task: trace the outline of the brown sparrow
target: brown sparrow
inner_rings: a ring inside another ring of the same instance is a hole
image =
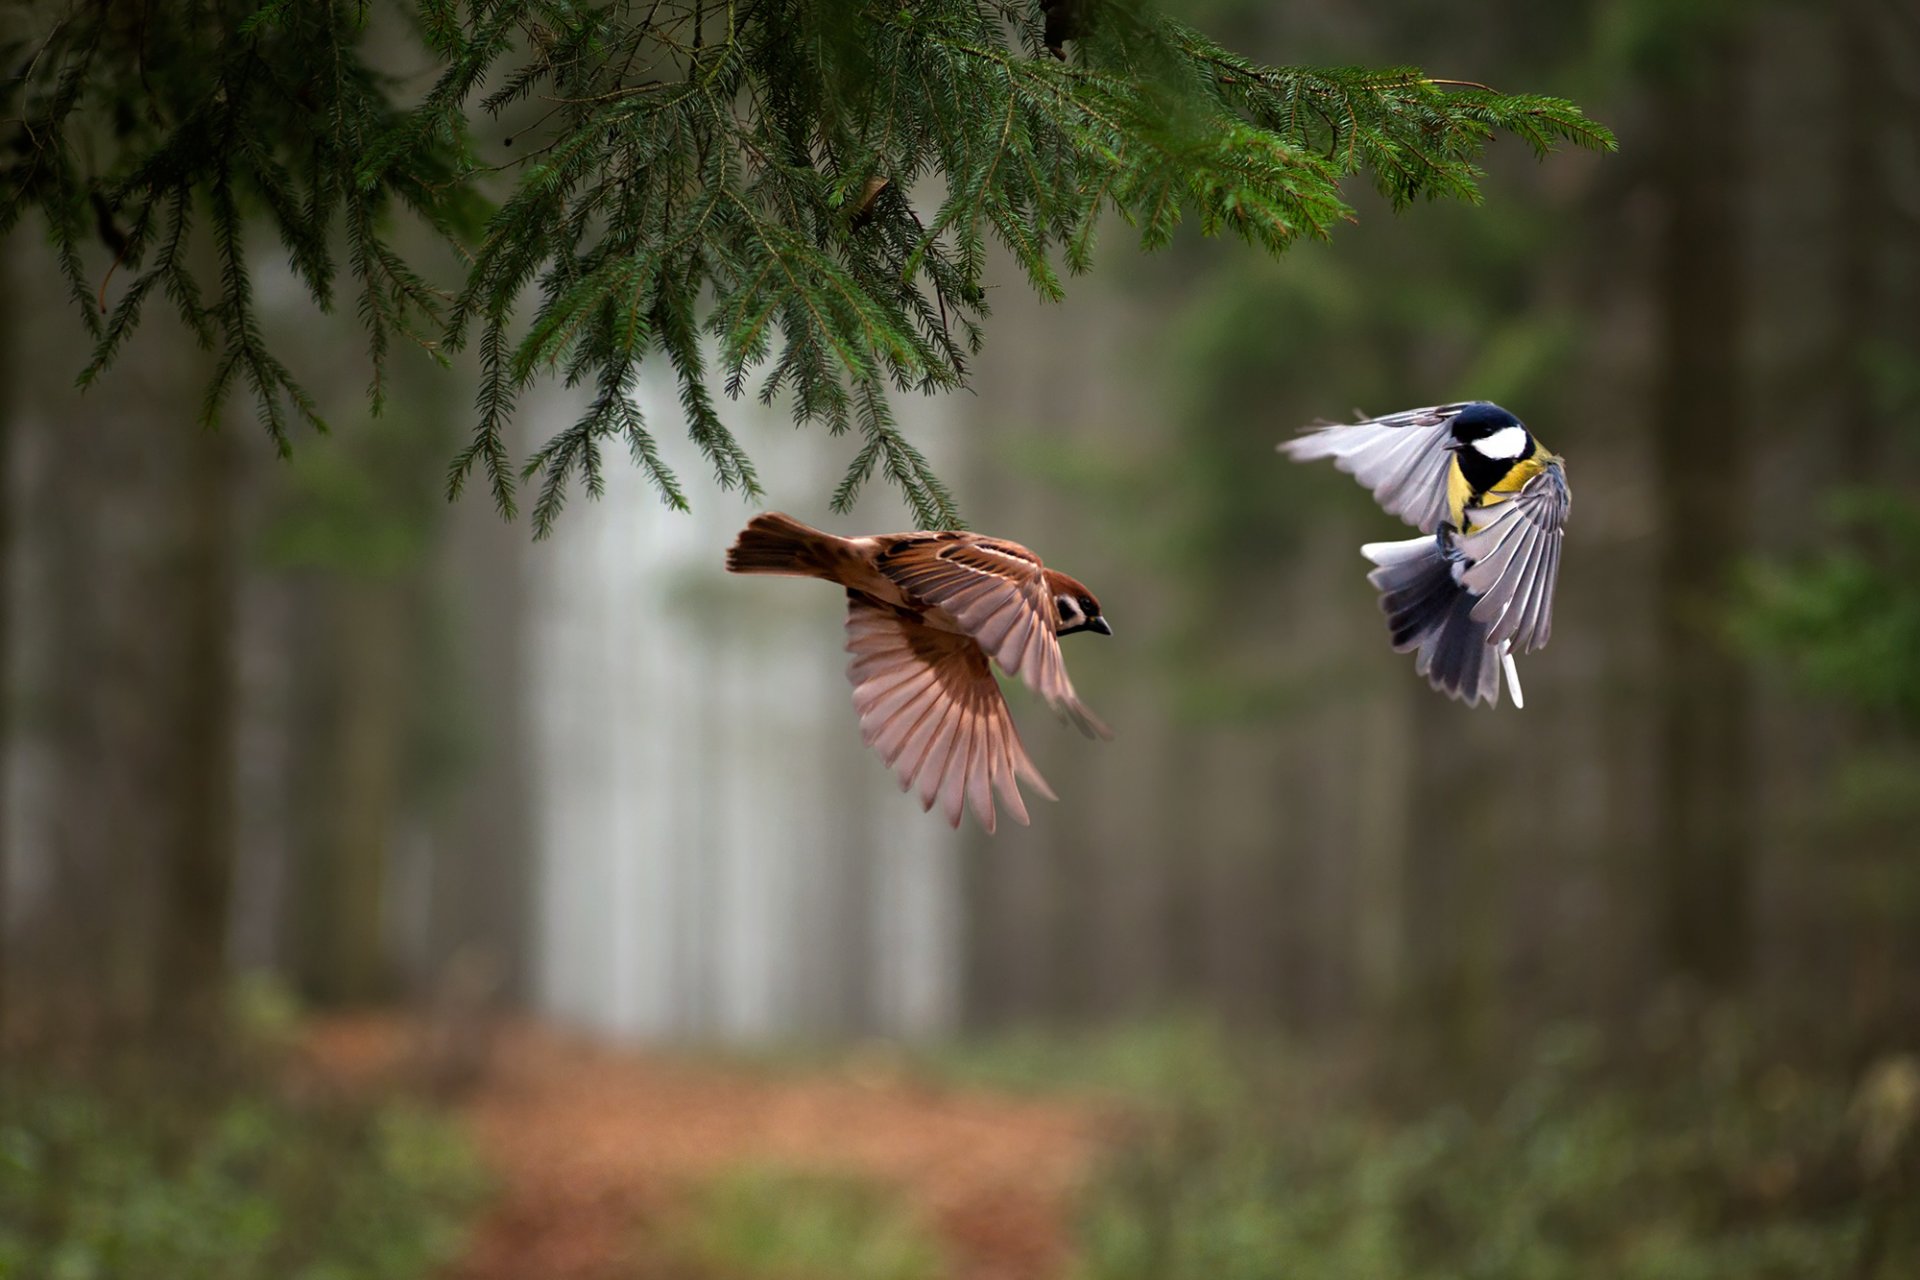
[[[1097,601],[1081,582],[1045,567],[1037,555],[1018,544],[967,532],[914,532],[845,538],[826,533],[777,512],[752,519],[726,554],[729,572],[822,578],[847,588],[849,673],[864,742],[875,748],[906,790],[918,783],[923,811],[940,798],[949,823],[957,828],[967,803],[988,833],[995,831],[994,789],[1018,823],[1030,821],[1015,779],[1024,779],[1049,799],[1056,798],[1025,752],[989,663],[989,656],[1043,697],[1050,706],[1089,736],[1112,737],[1111,731],[1079,701],[1067,676],[1057,637],[1083,631],[1112,635]]]

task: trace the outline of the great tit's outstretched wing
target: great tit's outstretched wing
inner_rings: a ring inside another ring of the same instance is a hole
[[[1446,515],[1452,420],[1472,401],[1410,410],[1349,424],[1335,424],[1312,428],[1277,447],[1296,461],[1331,459],[1337,468],[1354,476],[1384,509],[1427,534],[1435,532]]]
[[[1458,573],[1460,583],[1478,599],[1471,612],[1472,621],[1486,625],[1489,644],[1508,643],[1511,652],[1531,651],[1546,645],[1552,629],[1552,601],[1571,498],[1562,461],[1551,457],[1512,495],[1490,495],[1468,510],[1469,531],[1453,539],[1464,566]]]

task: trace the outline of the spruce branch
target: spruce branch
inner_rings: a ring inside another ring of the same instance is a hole
[[[506,516],[530,483],[534,532],[550,530],[573,483],[602,492],[607,441],[617,438],[670,506],[688,502],[632,397],[649,359],[670,367],[686,429],[719,487],[758,497],[762,484],[727,410],[749,395],[861,442],[832,500],[842,510],[878,475],[931,527],[959,524],[955,501],[899,427],[889,396],[963,387],[988,315],[985,275],[996,244],[1044,298],[1093,266],[1102,220],[1116,216],[1151,250],[1192,226],[1277,254],[1353,219],[1341,183],[1360,176],[1398,207],[1434,197],[1478,201],[1482,152],[1504,134],[1543,154],[1563,144],[1608,150],[1613,137],[1568,102],[1400,68],[1286,68],[1261,65],[1137,0],[1082,0],[1064,26],[1048,5],[1017,0],[714,0],[396,0],[347,6],[275,0],[186,0],[128,24],[109,6],[75,0],[8,57],[20,72],[0,86],[0,231],[36,210],[95,346],[80,381],[97,385],[159,297],[216,355],[204,411],[213,418],[239,385],[282,450],[321,421],[287,354],[269,346],[249,277],[262,243],[274,243],[318,308],[347,296],[368,344],[370,404],[377,413],[397,344],[478,354],[475,427],[447,473],[450,495],[477,472]],[[518,462],[509,444],[521,395],[550,376],[593,391],[581,416]],[[460,252],[465,278],[438,282],[395,239],[409,221]],[[432,62],[431,81],[411,90],[377,68],[375,44],[398,31]],[[485,155],[473,127],[483,117],[506,123],[511,145]]]

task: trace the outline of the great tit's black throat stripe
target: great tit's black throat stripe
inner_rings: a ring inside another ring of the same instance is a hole
[[[1530,441],[1530,448],[1518,458],[1489,458],[1470,446],[1459,449],[1454,455],[1464,477],[1476,497],[1484,494],[1503,479],[1516,465],[1530,457],[1538,445]]]

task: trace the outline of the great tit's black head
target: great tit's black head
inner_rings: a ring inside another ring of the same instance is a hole
[[[1475,402],[1462,409],[1450,422],[1454,450],[1469,449],[1489,460],[1512,461],[1528,456],[1533,450],[1533,440],[1520,420],[1507,411],[1489,402]]]
[[[1053,591],[1057,614],[1056,635],[1063,636],[1082,631],[1089,631],[1108,636],[1112,635],[1111,627],[1104,618],[1098,601],[1084,585],[1064,574],[1048,569],[1047,574],[1049,588]]]

